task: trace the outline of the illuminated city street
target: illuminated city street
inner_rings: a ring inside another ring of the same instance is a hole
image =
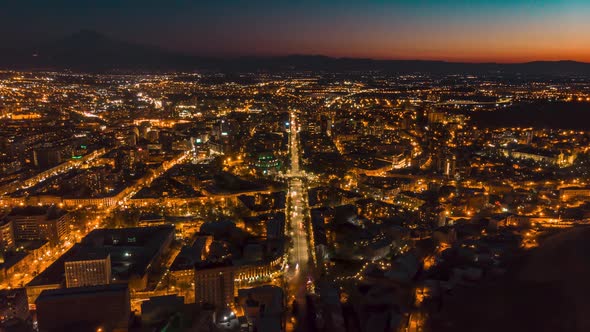
[[[288,303],[291,309],[294,299],[298,304],[297,314],[293,321],[287,323],[290,330],[299,330],[304,331],[307,323],[306,315],[306,295],[309,284],[313,282],[311,273],[312,267],[312,263],[310,259],[310,247],[306,224],[307,198],[307,192],[303,179],[303,175],[300,169],[300,154],[298,128],[298,123],[295,111],[290,112],[290,153],[291,167],[288,174],[289,178],[288,204],[287,207],[289,224],[293,246],[290,250],[288,259],[289,269],[287,276],[289,300]],[[290,310],[288,315],[292,315],[293,310]]]

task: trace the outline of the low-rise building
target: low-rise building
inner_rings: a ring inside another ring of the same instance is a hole
[[[60,209],[55,206],[43,207],[32,206],[13,208],[5,218],[13,225],[14,236],[15,240],[48,240],[52,245],[56,245],[69,234],[70,229],[71,217],[67,211]]]
[[[98,252],[84,252],[81,256],[75,257],[71,260],[65,262],[65,270],[66,288],[77,287],[92,286],[110,284],[111,282],[111,262],[110,255],[106,252],[100,251]]]

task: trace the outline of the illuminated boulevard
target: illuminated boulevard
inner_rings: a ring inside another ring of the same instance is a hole
[[[289,174],[289,190],[287,204],[287,210],[289,223],[290,233],[293,245],[289,253],[289,268],[287,272],[289,315],[290,319],[287,324],[287,331],[308,331],[308,321],[306,318],[306,294],[308,289],[312,283],[312,264],[309,251],[310,247],[306,224],[309,219],[307,205],[307,192],[299,164],[300,160],[298,125],[294,111],[291,112],[290,135],[290,140],[291,166]],[[292,303],[296,299],[298,308],[294,314]]]

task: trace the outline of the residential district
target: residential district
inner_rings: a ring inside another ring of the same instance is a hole
[[[2,331],[356,331],[456,331],[460,325],[487,315],[492,326],[497,308],[507,306],[507,315],[550,315],[552,310],[536,305],[481,301],[469,295],[488,296],[498,289],[534,300],[557,295],[522,289],[519,281],[551,282],[564,251],[584,233],[590,216],[589,134],[576,116],[578,109],[590,107],[590,81],[579,79],[508,78],[500,76],[448,75],[314,74],[308,73],[227,75],[218,73],[134,74],[79,74],[67,72],[4,72],[0,72],[0,317]]]

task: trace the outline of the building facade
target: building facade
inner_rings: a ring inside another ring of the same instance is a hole
[[[228,307],[232,307],[234,302],[234,266],[223,266],[214,268],[200,269],[195,271],[195,302],[204,304],[205,303],[214,305],[218,309],[222,309]]]
[[[109,284],[111,280],[111,264],[110,255],[107,254],[101,257],[91,258],[80,260],[65,262],[65,267],[66,287],[70,288],[73,287],[78,287],[102,285]]]

